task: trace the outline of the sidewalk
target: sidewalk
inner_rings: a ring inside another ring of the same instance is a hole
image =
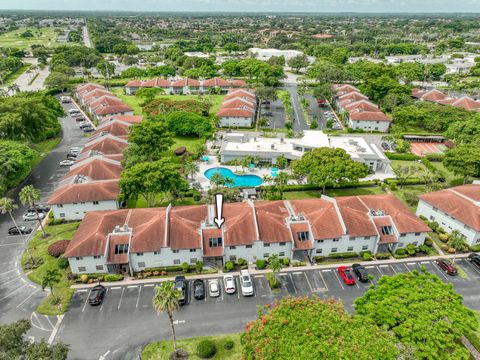
[[[377,260],[364,262],[354,261],[356,262],[328,263],[330,264],[310,265],[284,268],[279,272],[294,272],[308,270],[335,269],[339,266],[350,266],[355,263],[359,263],[366,266],[377,265],[385,265],[399,263],[421,262],[434,260],[441,258],[453,259],[455,255],[446,255],[442,256],[437,256],[413,257],[402,259]],[[116,286],[140,285],[150,283],[160,283],[166,281],[174,281],[175,276],[170,277],[152,278],[134,280],[126,277],[123,281],[111,282],[102,282],[102,285],[109,287]],[[192,278],[199,279],[211,279],[220,277],[225,274],[221,270],[217,273],[209,274],[199,274],[191,276]],[[249,273],[252,275],[263,275],[272,271],[269,269],[259,270],[254,268],[254,266],[249,266]],[[72,289],[88,289],[98,284],[93,282],[92,284],[76,284],[71,286]],[[463,259],[469,256],[467,254],[459,254],[455,259]],[[230,275],[240,275],[240,271],[235,271],[233,272],[229,272]]]

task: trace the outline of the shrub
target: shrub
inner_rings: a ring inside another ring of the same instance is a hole
[[[68,259],[63,257],[59,257],[57,261],[58,267],[61,269],[65,269],[69,267],[69,263]]]
[[[227,272],[229,272],[233,270],[234,268],[234,263],[231,261],[227,261],[225,264],[225,269],[223,269]]]
[[[305,262],[301,261],[293,261],[292,264],[293,267],[305,266],[306,264]]]
[[[275,289],[280,287],[280,283],[276,277],[274,277],[273,273],[267,273],[266,276],[268,282],[271,289]]]
[[[375,256],[377,260],[388,259],[390,258],[390,253],[376,253]]]
[[[439,226],[438,222],[434,221],[432,221],[428,223],[428,226],[434,231],[436,231],[439,227]]]
[[[358,253],[352,252],[349,252],[345,253],[334,253],[329,255],[328,257],[333,259],[350,258],[358,257],[359,256]]]
[[[418,249],[422,252],[426,254],[428,254],[430,250],[430,247],[424,244],[422,245],[420,245]]]
[[[456,250],[454,248],[450,247],[449,247],[447,251],[448,253],[452,254],[456,253]]]
[[[188,273],[188,272],[190,268],[189,264],[187,262],[183,262],[181,266],[183,274],[184,273]]]
[[[441,241],[445,243],[449,240],[450,236],[449,234],[443,233],[438,236]]]
[[[424,242],[424,244],[430,247],[433,245],[433,240],[431,238],[427,237],[426,238]]]
[[[385,152],[386,157],[391,160],[396,160],[413,161],[418,160],[421,158],[420,157],[410,153],[402,154],[397,153]]]
[[[421,215],[419,215],[419,218],[424,221],[427,221],[428,220],[425,216]]]
[[[414,245],[412,244],[408,244],[406,247],[406,251],[410,256],[415,255],[416,251],[416,249]]]
[[[124,279],[123,275],[117,274],[106,274],[104,277],[104,281],[110,282],[115,281],[119,281]]]
[[[230,339],[226,339],[228,340],[225,340],[224,347],[225,350],[229,350],[233,349],[234,345],[234,341]]]
[[[480,252],[480,245],[474,245],[476,246],[471,246],[470,249],[470,251],[475,252]]]
[[[315,263],[320,263],[325,260],[325,257],[321,256],[315,256],[314,259]]]
[[[203,265],[204,265],[202,261],[196,261],[195,265],[195,269],[197,273],[201,273],[203,269]],[[159,271],[154,271],[157,272]]]
[[[365,252],[363,255],[363,260],[368,261],[372,260],[372,256],[371,253]]]
[[[246,260],[242,258],[238,258],[237,263],[240,267],[241,267],[247,264],[247,261]]]
[[[256,263],[256,268],[260,270],[265,269],[266,265],[266,264],[265,260],[257,260]]]
[[[398,248],[395,252],[396,255],[405,255],[405,251],[406,253],[405,249],[401,248],[399,250]]]
[[[60,240],[56,242],[51,244],[48,248],[48,254],[54,257],[58,257],[64,253],[69,243],[69,240]]]
[[[284,258],[283,257],[282,262],[284,266],[289,266],[290,262],[289,258]]]
[[[217,350],[217,349],[215,345],[211,340],[206,339],[200,341],[197,346],[197,355],[201,358],[211,358],[216,354]]]
[[[87,274],[83,274],[80,276],[80,280],[81,282],[86,284],[86,282],[87,284],[89,280],[89,276]]]

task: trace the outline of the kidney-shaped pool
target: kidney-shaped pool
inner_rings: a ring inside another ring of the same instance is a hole
[[[210,180],[214,173],[220,173],[223,177],[232,179],[234,183],[230,184],[225,185],[231,187],[254,187],[258,186],[262,184],[262,180],[259,176],[255,175],[237,175],[227,168],[221,167],[209,168],[211,169],[206,170],[204,174],[206,178]]]

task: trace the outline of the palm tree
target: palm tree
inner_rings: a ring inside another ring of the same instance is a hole
[[[454,259],[454,263],[456,260],[456,256],[459,251],[463,251],[467,248],[468,248],[467,244],[466,244],[464,236],[457,230],[453,230],[450,235],[450,237],[447,243],[447,245],[454,249],[455,249]]]
[[[216,190],[220,186],[224,186],[226,182],[226,178],[221,174],[218,171],[211,175],[210,182],[214,184]]]
[[[153,306],[157,312],[157,313],[166,312],[168,316],[170,322],[173,339],[174,351],[178,350],[177,349],[176,336],[174,324],[174,320],[173,313],[179,309],[179,301],[181,297],[181,292],[176,288],[174,283],[170,281],[166,281],[155,287],[155,293],[152,302]]]
[[[282,267],[281,264],[280,259],[277,254],[273,254],[269,259],[268,269],[272,270],[273,278],[276,285],[277,282],[277,275],[280,271]]]
[[[33,207],[35,211],[37,219],[40,225],[43,235],[44,239],[47,235],[42,224],[42,219],[40,219],[38,211],[36,207],[36,201],[40,200],[40,191],[37,189],[32,186],[34,185],[28,185],[24,187],[20,190],[19,196],[20,200],[23,205],[27,205]]]
[[[281,172],[277,174],[277,175],[273,180],[275,186],[280,194],[280,197],[283,198],[283,193],[284,189],[288,184],[288,180],[290,179],[290,175],[288,173],[284,172]]]
[[[187,176],[190,174],[192,181],[194,178],[194,176],[200,169],[199,165],[195,162],[191,160],[190,160],[186,162],[184,167],[184,171]]]
[[[262,182],[266,185],[268,185],[273,179],[274,178],[270,175],[266,174],[262,176]]]
[[[48,287],[51,291],[52,296],[55,300],[57,299],[54,293],[54,285],[55,285],[60,282],[60,279],[61,275],[58,269],[49,269],[51,270],[47,270],[43,278],[42,279],[42,283],[41,285],[43,290]]]

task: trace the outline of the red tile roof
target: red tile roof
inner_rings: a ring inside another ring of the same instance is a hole
[[[221,78],[215,77],[216,78],[209,79],[204,81],[203,84],[204,87],[226,87],[230,86],[230,82],[229,82],[226,80]]]
[[[233,79],[235,80],[231,80],[230,82],[233,87],[244,87],[246,86],[246,82],[243,80],[237,79]]]
[[[186,87],[184,86],[199,87],[200,85],[200,81],[193,79],[187,78],[183,78],[185,79],[181,79],[174,82],[172,82],[172,87]]]
[[[254,104],[244,99],[239,98],[235,98],[227,101],[223,103],[221,107],[222,109],[231,108],[239,108],[246,107],[247,109],[251,109],[252,113],[254,110]]]
[[[339,102],[347,100],[353,101],[366,100],[368,99],[368,97],[357,91],[351,91],[353,92],[346,93],[342,95],[339,96],[338,99]]]
[[[203,255],[207,257],[210,257],[223,256],[224,252],[224,247],[222,246],[214,247],[210,247],[209,244],[209,239],[212,238],[220,238],[222,237],[222,233],[220,229],[214,228],[209,228],[207,229],[203,229],[202,231],[203,243]]]
[[[119,120],[110,120],[109,122],[105,121],[100,124],[97,128],[93,135],[93,136],[97,136],[101,134],[102,133],[106,133],[111,134],[115,136],[128,136],[130,131],[130,126],[134,125],[133,124],[125,122],[123,122]]]
[[[463,108],[466,110],[475,110],[480,109],[480,102],[476,101],[469,97],[463,97],[459,99],[452,103],[452,106]]]
[[[294,241],[294,249],[297,250],[301,250],[312,249],[313,247],[313,239],[311,238],[308,240],[300,241],[298,238],[297,233],[302,232],[309,232],[309,227],[307,222],[303,222],[299,223],[294,223],[290,224],[290,227]]]
[[[353,102],[343,105],[339,104],[348,111],[354,111],[352,110],[362,109],[366,111],[379,111],[379,107],[367,100],[361,100],[359,101]]]
[[[99,201],[116,200],[120,192],[118,179],[111,180],[89,181],[82,183],[70,183],[56,189],[48,200],[48,204],[52,205],[57,204],[68,204],[75,203]]]
[[[250,99],[254,101],[256,101],[256,97],[255,94],[245,89],[230,89],[227,94],[224,98],[224,101],[230,99],[237,97],[246,99]]]
[[[352,121],[380,121],[391,122],[392,120],[386,116],[383,112],[379,111],[363,111],[359,109],[349,112],[349,115]]]
[[[242,202],[240,203],[225,203],[223,209],[223,215],[226,220],[223,226],[224,238],[224,242],[225,246],[230,246],[252,244],[257,240],[256,228],[253,209],[247,202]]]
[[[259,231],[259,237],[263,242],[268,243],[287,242],[292,241],[292,236],[285,219],[289,217],[289,213],[283,201],[257,201],[255,204],[255,210]]]
[[[184,206],[172,208],[170,212],[168,233],[169,235],[169,246],[173,249],[182,249],[201,248],[200,224],[207,219],[208,214],[207,205],[201,205],[199,206]]]
[[[443,100],[443,99],[447,98],[447,95],[438,90],[434,89],[432,90],[431,90],[422,95],[421,98],[422,100],[433,101]]]
[[[117,120],[121,120],[119,121],[126,122],[131,124],[135,124],[140,122],[143,120],[143,116],[139,115],[113,115],[110,117],[104,118],[102,122],[102,124],[108,121]]]
[[[128,226],[133,229],[133,234],[130,247],[130,252],[144,252],[159,251],[164,244],[166,220],[166,208],[144,208],[142,209],[133,209],[128,218]]]
[[[122,167],[119,161],[114,161],[102,156],[95,156],[82,159],[76,162],[64,176],[65,179],[70,178],[77,175],[82,175],[96,181],[99,180],[106,180],[119,179],[122,171]]]
[[[219,117],[239,117],[250,118],[254,116],[254,111],[247,108],[220,108],[217,113],[216,115]]]
[[[434,207],[439,209],[445,213],[470,227],[476,231],[480,231],[480,185],[476,184],[471,184],[469,185],[464,185],[425,194],[419,196],[419,198]]]
[[[122,153],[124,149],[128,146],[128,142],[121,138],[109,134],[99,137],[98,137],[87,143],[82,151],[82,154],[91,150],[95,150],[107,155],[112,154],[118,154]]]

